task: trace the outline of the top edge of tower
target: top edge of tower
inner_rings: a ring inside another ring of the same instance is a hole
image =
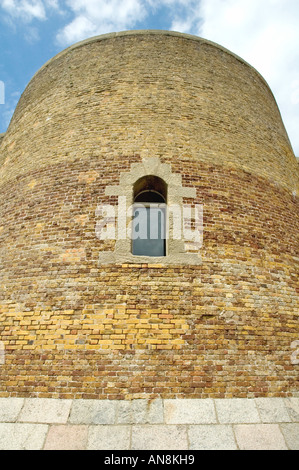
[[[146,30],[128,30],[108,33],[91,37],[88,38],[75,43],[64,49],[47,61],[34,75],[32,79],[56,60],[76,49],[98,42],[119,38],[123,38],[133,36],[161,36],[179,38],[198,42],[202,44],[207,44],[233,57],[256,72],[259,77],[265,84],[273,94],[269,85],[263,76],[248,62],[230,50],[215,42],[196,35],[169,30],[144,29]]]

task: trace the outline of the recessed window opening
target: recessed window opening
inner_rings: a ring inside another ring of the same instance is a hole
[[[132,229],[132,254],[138,256],[156,256],[154,257],[166,256],[166,241],[167,185],[161,178],[151,175],[142,177],[135,183],[134,188],[133,224]]]
[[[149,190],[145,190],[138,194],[134,201],[136,204],[136,202],[161,203],[165,203],[165,200],[163,196],[159,193],[155,191]]]

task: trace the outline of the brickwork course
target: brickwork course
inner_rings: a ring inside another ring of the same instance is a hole
[[[160,31],[132,31],[101,36],[74,45],[59,54],[42,67],[31,80],[21,97],[7,132],[0,139],[0,339],[5,356],[0,367],[0,394],[1,398],[117,400],[230,399],[289,398],[298,396],[299,286],[298,279],[299,247],[299,168],[271,90],[260,74],[240,58],[220,46],[194,36]],[[117,194],[107,191],[108,186],[122,189],[122,181],[152,160],[169,175],[169,183],[181,180],[178,192],[187,187],[195,197],[181,196],[183,203],[203,205],[203,242],[198,263],[192,262],[187,249],[178,259],[132,261],[128,253],[116,249],[116,240],[99,240],[94,232],[97,222],[96,208],[101,204],[117,205]],[[114,263],[100,263],[102,252],[117,253]]]

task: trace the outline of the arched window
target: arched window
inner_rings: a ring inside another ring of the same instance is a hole
[[[150,175],[141,178],[135,182],[133,190],[134,194],[132,237],[132,255],[159,257],[166,256],[166,234],[167,192],[167,185],[162,179],[156,176]]]

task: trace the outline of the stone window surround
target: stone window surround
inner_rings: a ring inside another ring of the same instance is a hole
[[[105,195],[110,196],[123,196],[133,205],[133,188],[136,181],[142,177],[152,175],[156,176],[164,180],[167,185],[167,203],[170,205],[178,205],[182,207],[183,203],[183,198],[196,198],[196,189],[191,187],[182,187],[182,176],[177,173],[172,173],[171,165],[162,163],[158,157],[143,158],[142,163],[132,163],[130,171],[120,173],[119,185],[108,185],[105,190]],[[115,246],[115,250],[110,252],[99,252],[99,264],[109,264],[130,263],[135,264],[188,265],[197,265],[201,264],[201,260],[200,253],[188,253],[185,249],[185,243],[183,239],[177,240],[172,238],[172,225],[170,221],[169,230],[169,238],[167,241],[167,249],[166,256],[159,257],[143,256],[137,256],[132,254],[131,249],[131,242],[130,238],[116,240]]]

